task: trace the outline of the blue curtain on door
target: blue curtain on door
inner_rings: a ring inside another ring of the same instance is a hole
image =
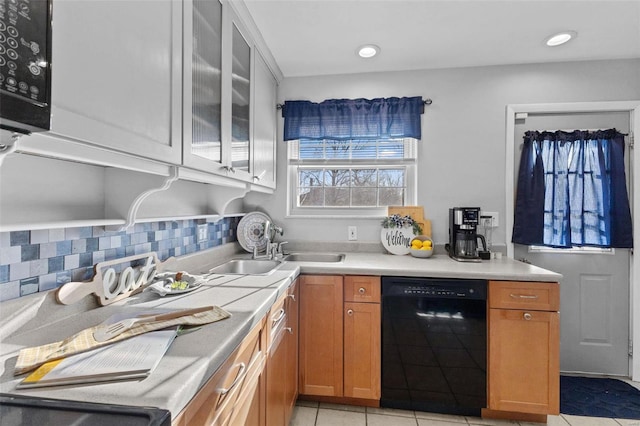
[[[525,133],[517,186],[513,236],[514,243],[565,248],[584,246],[626,248],[633,248],[632,228],[624,165],[624,135],[614,129],[596,131],[550,132],[529,131]]]
[[[421,139],[421,115],[424,111],[424,105],[422,97],[408,97],[395,98],[359,99],[332,99],[317,103],[306,101],[286,101],[281,112],[284,118],[284,141],[304,139],[319,140],[327,139],[334,140],[355,140],[402,138],[407,137]]]

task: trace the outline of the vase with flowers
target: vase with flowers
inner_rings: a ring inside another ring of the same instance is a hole
[[[382,243],[386,250],[393,254],[400,255],[405,255],[409,253],[413,237],[422,233],[422,227],[414,219],[409,216],[402,216],[395,214],[384,218],[382,222],[381,239]]]

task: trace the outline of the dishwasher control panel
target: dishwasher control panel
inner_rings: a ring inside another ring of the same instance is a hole
[[[487,280],[449,279],[415,278],[411,277],[382,277],[382,295],[388,297],[401,296],[437,298],[458,298],[463,299],[486,300],[487,290]]]

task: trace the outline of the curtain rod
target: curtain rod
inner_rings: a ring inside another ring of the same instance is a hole
[[[429,106],[427,105],[431,105],[433,103],[432,99],[428,98],[422,102],[424,103],[422,104]],[[283,108],[284,104],[276,104],[276,106],[277,110],[281,110]]]

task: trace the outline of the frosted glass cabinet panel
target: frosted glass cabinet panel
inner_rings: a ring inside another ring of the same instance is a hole
[[[192,90],[192,129],[191,150],[192,154],[218,163],[222,163],[221,124],[221,83],[222,57],[221,53],[222,27],[222,5],[218,1],[202,0],[193,0],[193,15]]]
[[[249,166],[250,154],[250,109],[251,101],[250,97],[251,91],[251,48],[235,24],[233,26],[232,49],[233,54],[232,67],[232,117],[231,121],[232,129],[231,128],[232,139],[231,162],[233,169],[241,171],[250,172]]]
[[[176,0],[85,1],[81,0],[53,1],[53,23],[52,52],[53,57],[52,82],[52,133],[72,139],[174,164],[181,161],[182,37],[182,3]]]

